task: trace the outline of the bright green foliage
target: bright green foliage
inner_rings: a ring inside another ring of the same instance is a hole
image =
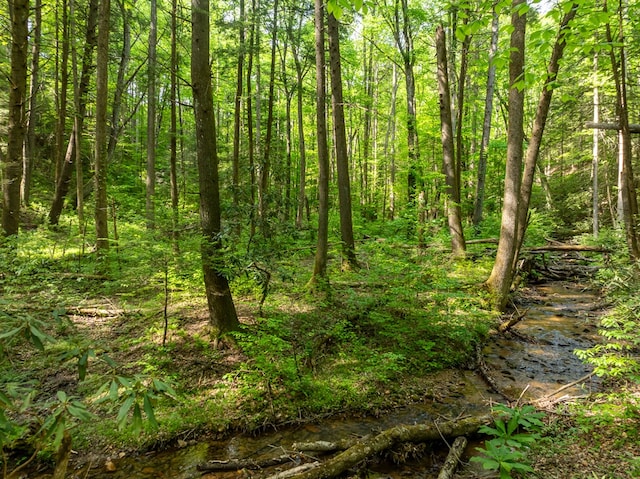
[[[544,424],[542,420],[544,413],[538,412],[533,406],[527,405],[513,409],[503,405],[496,405],[493,410],[503,415],[494,421],[494,427],[484,426],[479,429],[480,433],[494,436],[494,438],[485,442],[485,448],[475,448],[484,455],[475,457],[470,460],[482,463],[484,469],[498,471],[501,479],[512,478],[512,472],[533,472],[532,468],[526,463],[526,451],[529,446],[537,441],[540,437],[539,433]]]
[[[56,394],[56,398],[49,403],[49,412],[45,420],[41,429],[44,441],[52,439],[51,445],[55,451],[59,448],[65,432],[73,428],[77,422],[88,422],[96,417],[87,408],[85,404],[78,400],[70,398],[65,392],[60,390]]]

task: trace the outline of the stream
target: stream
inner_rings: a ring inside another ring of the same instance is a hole
[[[196,466],[209,460],[246,459],[262,459],[280,455],[291,449],[291,443],[305,441],[334,441],[350,436],[363,436],[398,425],[450,419],[463,415],[474,415],[489,411],[491,402],[504,402],[476,372],[468,370],[450,370],[439,373],[434,382],[438,391],[424,396],[424,401],[396,409],[376,418],[342,417],[261,434],[257,436],[239,435],[223,441],[211,441],[139,456],[113,458],[114,472],[106,472],[104,464],[95,464],[89,472],[77,470],[78,476],[102,479],[142,479],[161,478],[188,479],[200,477],[226,479],[241,477],[235,472],[201,473]],[[588,348],[597,341],[598,299],[595,293],[579,283],[551,282],[530,289],[517,306],[520,312],[526,311],[524,318],[513,328],[529,341],[497,334],[486,343],[483,354],[495,382],[508,396],[530,400],[546,396],[589,373],[590,369],[573,354],[573,350]],[[403,477],[435,478],[448,451],[445,445],[426,445],[418,458],[396,465],[392,457],[367,465],[370,478],[380,477],[397,479]],[[552,398],[560,399],[564,396],[580,396],[598,388],[598,379],[594,377],[585,382],[562,391]]]

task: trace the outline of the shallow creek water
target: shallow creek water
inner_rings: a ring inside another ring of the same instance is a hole
[[[434,391],[426,393],[424,400],[387,413],[377,418],[358,418],[344,417],[261,434],[257,436],[239,435],[224,441],[212,441],[135,457],[114,458],[115,472],[105,472],[102,463],[88,471],[77,471],[79,477],[122,479],[141,479],[162,478],[187,479],[200,477],[226,479],[241,477],[235,472],[208,473],[204,476],[196,469],[196,465],[210,460],[249,459],[257,460],[280,455],[289,450],[294,442],[322,440],[332,441],[351,436],[363,436],[397,425],[451,419],[460,415],[479,414],[489,410],[491,401],[505,401],[492,392],[483,379],[472,371],[446,371],[438,375],[434,382]],[[533,340],[528,342],[497,335],[484,347],[483,354],[495,381],[509,396],[531,400],[547,395],[587,374],[590,370],[572,353],[576,349],[589,348],[597,339],[597,298],[594,293],[575,283],[554,282],[535,287],[526,297],[526,302],[517,306],[527,315],[514,329]],[[447,452],[446,447],[438,446],[433,449],[426,448],[421,458],[398,466],[390,460],[370,465],[371,477],[398,478],[403,477],[426,478],[435,477]],[[561,391],[558,396],[566,395],[577,396],[598,386],[594,381]]]

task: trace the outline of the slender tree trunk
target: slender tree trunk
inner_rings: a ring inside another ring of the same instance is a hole
[[[177,71],[178,67],[177,46],[177,19],[178,15],[177,6],[177,0],[172,0],[171,5],[171,42],[170,87],[170,100],[171,104],[170,121],[170,182],[174,241],[177,241],[179,214],[179,198],[177,168],[177,138],[178,134],[177,113]]]
[[[523,146],[524,134],[523,130],[524,90],[521,85],[524,72],[524,56],[526,21],[526,14],[522,13],[521,6],[525,4],[526,0],[512,0],[512,6],[511,23],[513,28],[510,40],[508,122],[507,141],[507,159],[504,188],[504,195],[500,235],[497,253],[492,271],[487,281],[487,285],[491,293],[494,307],[499,310],[503,310],[506,305],[513,275],[513,260],[516,249],[516,242],[518,211],[518,204],[521,182],[521,171],[523,160]]]
[[[303,109],[304,87],[303,82],[304,78],[304,74],[300,57],[300,52],[292,38],[292,48],[296,70],[296,74],[297,82],[296,87],[297,109],[298,142],[299,156],[299,172],[298,193],[296,217],[296,228],[300,229],[303,225],[304,215],[304,209],[306,197],[306,150],[304,132],[304,113]]]
[[[448,224],[451,238],[452,254],[454,258],[465,257],[465,242],[462,227],[460,201],[459,203],[458,184],[459,180],[456,167],[450,97],[450,91],[448,77],[448,65],[446,47],[446,38],[444,29],[440,24],[436,30],[437,77],[440,100],[441,137],[443,152],[443,169],[446,177],[447,207]]]
[[[108,80],[110,12],[110,0],[101,0],[99,16],[97,44],[96,93],[95,116],[96,114],[95,137],[95,217],[96,247],[99,255],[107,251],[109,247],[108,226],[107,181],[107,114]]]
[[[338,22],[332,12],[328,17],[328,31],[331,78],[332,106],[334,129],[336,164],[338,179],[338,186],[342,247],[343,259],[342,263],[343,269],[359,268],[356,258],[352,219],[351,192],[349,173],[349,161],[347,147],[342,86],[341,62],[340,55]]]
[[[72,161],[76,164],[76,177],[77,211],[79,229],[85,234],[84,199],[84,179],[81,152],[81,143],[82,135],[73,134],[72,139],[74,143],[72,150],[75,150],[75,157]],[[72,40],[71,47],[72,69],[73,83],[74,115],[73,131],[80,131],[83,119],[80,116],[80,82],[79,78],[76,42]],[[75,22],[76,0],[69,0],[70,25],[71,32],[75,30]]]
[[[211,323],[216,338],[239,327],[239,323],[227,279],[219,269],[222,262],[220,247],[221,215],[219,194],[218,161],[217,154],[215,120],[213,108],[213,96],[209,63],[210,59],[210,51],[209,0],[192,0],[191,82],[193,91],[196,137],[197,158],[200,194],[200,215],[203,238],[201,248],[204,281]]]
[[[91,0],[89,5],[82,63],[82,70],[78,92],[78,98],[76,104],[78,122],[74,122],[74,127],[69,138],[65,155],[57,182],[54,196],[49,213],[49,222],[53,225],[57,225],[63,208],[65,198],[68,192],[76,158],[76,135],[81,135],[86,111],[86,100],[93,70],[93,52],[97,43],[97,36],[96,32],[99,4],[98,0]]]
[[[327,274],[328,238],[329,192],[329,154],[327,138],[326,93],[325,54],[324,13],[324,0],[315,0],[314,5],[315,35],[316,85],[316,132],[318,156],[318,198],[319,202],[318,211],[318,223],[317,242],[313,273],[310,283],[312,287],[324,287],[328,282]]]
[[[612,35],[610,22],[606,24],[607,41],[610,46],[610,54],[614,81],[616,88],[616,109],[620,125],[622,163],[621,178],[621,187],[622,207],[627,243],[631,259],[635,261],[640,260],[640,243],[637,236],[636,225],[638,213],[638,206],[632,164],[632,149],[629,125],[629,116],[626,81],[626,57],[624,45],[623,3],[619,0],[618,7],[618,37],[615,42]],[[607,1],[604,0],[604,10],[607,11]]]
[[[125,0],[118,0],[118,5],[121,11],[122,23],[122,47],[113,99],[111,115],[108,149],[108,158],[110,162],[113,157],[122,127],[120,124],[120,112],[122,104],[122,100],[126,87],[125,75],[130,61],[131,53],[130,11],[125,4]]]
[[[255,164],[254,158],[256,149],[256,142],[254,136],[254,123],[252,104],[253,106],[252,97],[253,93],[251,80],[253,72],[253,63],[255,52],[255,41],[257,25],[256,24],[256,0],[252,0],[252,18],[249,45],[249,55],[247,69],[247,78],[246,82],[247,86],[247,125],[248,147],[248,158],[250,177],[250,238],[254,237],[256,228],[255,207],[255,187],[256,183]]]
[[[40,89],[39,70],[39,65],[42,30],[42,0],[36,0],[34,8],[33,34],[30,87],[27,117],[27,126],[23,157],[23,170],[21,186],[21,201],[24,206],[29,206],[30,202],[30,194],[32,178],[33,163],[35,159],[36,149],[36,127],[38,116],[38,94]]]
[[[593,235],[596,240],[599,235],[599,198],[598,183],[599,149],[599,141],[600,131],[594,128],[593,135],[592,164],[592,215]],[[599,97],[598,74],[598,54],[595,52],[594,57],[593,76],[594,80],[593,95],[593,123],[599,123]]]
[[[146,187],[146,223],[147,229],[155,229],[155,204],[156,168],[156,97],[156,53],[157,31],[157,0],[150,0],[150,18],[148,44],[147,83],[147,164]]]
[[[460,71],[458,80],[457,97],[457,103],[455,113],[455,182],[455,189],[453,197],[457,204],[460,205],[461,195],[463,162],[463,122],[465,103],[465,90],[468,64],[469,48],[472,37],[471,35],[466,35],[462,43],[460,59]],[[463,24],[467,26],[470,12],[466,12]],[[446,52],[446,42],[445,44],[445,54]],[[453,65],[454,70],[456,65]]]
[[[556,40],[547,69],[547,76],[543,86],[535,117],[531,135],[527,148],[525,159],[524,169],[518,204],[518,214],[516,244],[513,261],[513,268],[515,268],[517,259],[524,240],[524,236],[526,231],[530,200],[539,152],[554,89],[553,86],[556,80],[559,69],[559,63],[563,55],[566,44],[565,37],[569,28],[569,24],[576,15],[578,4],[574,3],[571,8],[564,16],[561,22]]]
[[[234,102],[234,123],[233,146],[232,169],[233,205],[237,209],[239,205],[240,181],[240,141],[241,123],[242,103],[245,45],[245,5],[244,0],[240,0],[239,5],[239,40],[236,72],[237,70],[236,83],[236,90]]]
[[[388,195],[389,199],[388,216],[391,221],[395,218],[395,177],[396,173],[395,156],[396,122],[396,102],[398,86],[398,75],[395,63],[393,66],[392,81],[391,102],[384,144],[385,157],[389,159],[389,180]]]
[[[492,15],[491,40],[488,60],[489,66],[487,74],[487,82],[482,136],[479,154],[479,160],[477,174],[476,194],[475,196],[473,218],[473,225],[478,228],[482,220],[487,168],[487,159],[490,139],[493,107],[493,100],[495,85],[496,66],[494,60],[497,50],[499,34],[499,16],[496,11],[496,6],[494,3],[492,11]]]
[[[56,50],[60,55],[59,67],[56,63],[56,82],[57,86],[56,93],[57,114],[55,136],[56,140],[55,161],[55,175],[54,182],[58,185],[62,171],[66,153],[65,144],[67,109],[68,69],[69,46],[70,42],[68,4],[68,0],[62,0],[62,13],[60,23],[57,27],[56,33],[57,37]],[[62,39],[61,44],[62,50],[60,53],[59,29],[60,25],[62,28]],[[89,16],[91,13],[91,7],[89,7]]]
[[[25,133],[25,126],[24,122],[27,76],[28,32],[27,22],[29,11],[29,0],[14,0],[10,5],[11,23],[11,65],[9,99],[9,115],[7,153],[4,159],[2,183],[3,196],[2,225],[4,232],[7,236],[18,234],[19,228],[20,198],[20,188],[21,182],[23,145]]]
[[[260,226],[263,234],[266,238],[270,236],[270,230],[268,222],[268,193],[269,179],[271,164],[271,146],[273,133],[275,92],[276,58],[277,38],[278,0],[274,0],[273,11],[273,26],[271,44],[271,57],[270,68],[269,91],[267,110],[267,117],[266,134],[263,155],[263,159],[260,171],[259,194],[259,206]]]

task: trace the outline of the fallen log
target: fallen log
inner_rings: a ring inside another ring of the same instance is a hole
[[[500,333],[504,333],[511,329],[514,326],[523,319],[528,311],[528,309],[521,313],[516,311],[517,314],[513,314],[509,319],[503,322],[498,326],[498,330]]]
[[[466,241],[466,244],[498,244],[499,240],[499,238],[481,238],[479,239],[471,239]]]
[[[317,467],[293,476],[293,479],[322,479],[336,477],[369,457],[382,452],[397,444],[405,442],[425,442],[466,435],[474,433],[482,426],[492,423],[495,418],[490,414],[480,416],[470,417],[439,423],[408,425],[401,425],[386,430],[379,434],[357,442],[355,445],[325,462]]]
[[[448,455],[437,479],[452,479],[458,466],[461,457],[467,443],[467,439],[463,436],[458,436],[453,443],[451,447]]]
[[[575,251],[594,252],[609,253],[612,251],[607,248],[599,246],[578,245],[570,244],[555,244],[531,248],[525,250],[531,253],[552,252]]]
[[[267,477],[266,479],[284,479],[293,477],[300,473],[320,466],[320,462],[316,461],[314,462],[301,465],[288,470],[283,471]]]
[[[328,452],[343,451],[354,445],[359,440],[355,438],[347,438],[336,442],[324,441],[318,441],[294,443],[291,448],[296,451],[313,452]],[[362,440],[366,440],[366,437],[361,439]]]
[[[235,471],[245,469],[249,469],[256,470],[283,464],[290,462],[296,462],[300,460],[299,456],[295,454],[284,454],[284,455],[262,460],[247,459],[229,460],[222,461],[218,460],[212,460],[205,463],[199,464],[195,467],[199,471],[207,472],[224,471]]]

